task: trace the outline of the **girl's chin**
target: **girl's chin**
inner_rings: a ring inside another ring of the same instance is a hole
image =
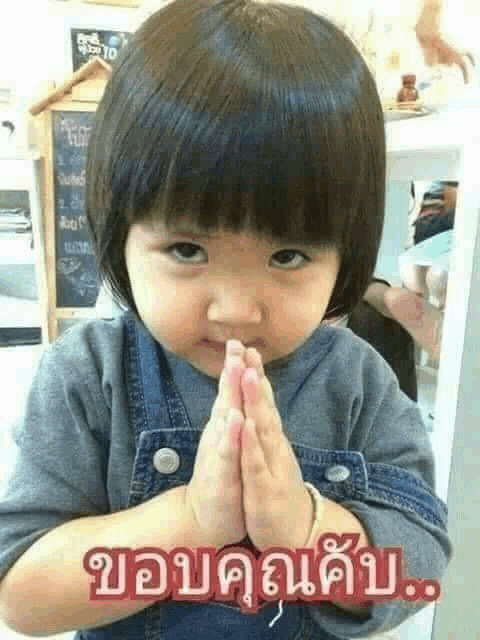
[[[203,359],[196,358],[189,361],[192,366],[193,367],[202,373],[213,379],[217,380],[219,379],[224,366],[224,361],[222,360],[219,362],[208,362]]]
[[[203,339],[195,344],[195,348],[197,348],[205,351],[205,353],[212,354],[218,354],[224,358],[226,351],[226,344],[224,343],[210,341]]]

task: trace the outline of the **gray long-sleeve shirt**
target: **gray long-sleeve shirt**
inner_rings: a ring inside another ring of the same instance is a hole
[[[357,515],[376,547],[403,547],[406,574],[415,578],[440,579],[452,550],[445,528],[446,512],[443,503],[434,496],[434,463],[429,439],[417,406],[400,391],[396,378],[384,360],[370,346],[347,329],[322,326],[290,358],[265,368],[273,387],[283,425],[304,472],[304,479]],[[125,364],[125,335],[122,319],[87,321],[65,334],[43,355],[28,398],[24,421],[16,434],[19,455],[0,505],[0,580],[19,556],[39,537],[71,518],[113,513],[129,506],[137,444]],[[343,637],[363,637],[375,631],[396,626],[417,609],[398,600],[374,605],[370,619],[360,620],[327,605],[310,608],[312,619],[328,632]],[[199,434],[207,422],[219,384],[173,354],[164,351],[183,401],[193,430]],[[341,468],[340,476],[331,470]]]

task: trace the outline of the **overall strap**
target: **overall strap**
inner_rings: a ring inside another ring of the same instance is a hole
[[[135,423],[135,434],[137,445],[141,432],[168,427],[172,429],[193,429],[186,408],[179,391],[174,381],[171,369],[163,349],[131,312],[124,313],[125,343],[126,360],[125,365],[126,384],[129,402],[129,418]]]

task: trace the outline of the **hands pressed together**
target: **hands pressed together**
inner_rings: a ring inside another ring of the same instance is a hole
[[[301,470],[289,441],[284,433],[271,386],[264,373],[261,355],[253,348],[245,348],[238,340],[228,340],[225,363],[220,377],[219,390],[211,415],[200,440],[191,481],[187,486],[186,502],[199,532],[199,537],[205,545],[219,547],[238,542],[248,534],[254,545],[261,550],[274,546],[296,548],[304,546],[312,528],[314,515],[313,501],[303,481]]]

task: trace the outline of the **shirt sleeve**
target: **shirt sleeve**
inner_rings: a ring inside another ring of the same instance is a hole
[[[359,365],[363,376],[363,391],[357,395],[351,407],[349,450],[362,452],[367,468],[367,482],[371,485],[363,499],[345,498],[339,502],[359,518],[375,548],[401,547],[404,561],[404,578],[441,580],[453,550],[446,529],[446,507],[434,493],[434,460],[430,440],[417,405],[400,390],[398,382],[389,365],[368,347],[363,363]],[[358,638],[392,629],[427,605],[425,601],[408,602],[400,598],[371,604],[369,615],[364,618],[358,618],[328,603],[308,608],[313,621],[323,629],[339,637]],[[381,471],[381,484],[378,483],[377,471]]]
[[[72,340],[67,337],[52,345],[43,355],[28,395],[24,418],[12,434],[16,447],[16,459],[0,500],[0,580],[4,576],[18,558],[40,537],[61,524],[75,518],[108,513],[109,507],[105,485],[108,451],[104,436],[109,417],[94,358],[78,331]]]

